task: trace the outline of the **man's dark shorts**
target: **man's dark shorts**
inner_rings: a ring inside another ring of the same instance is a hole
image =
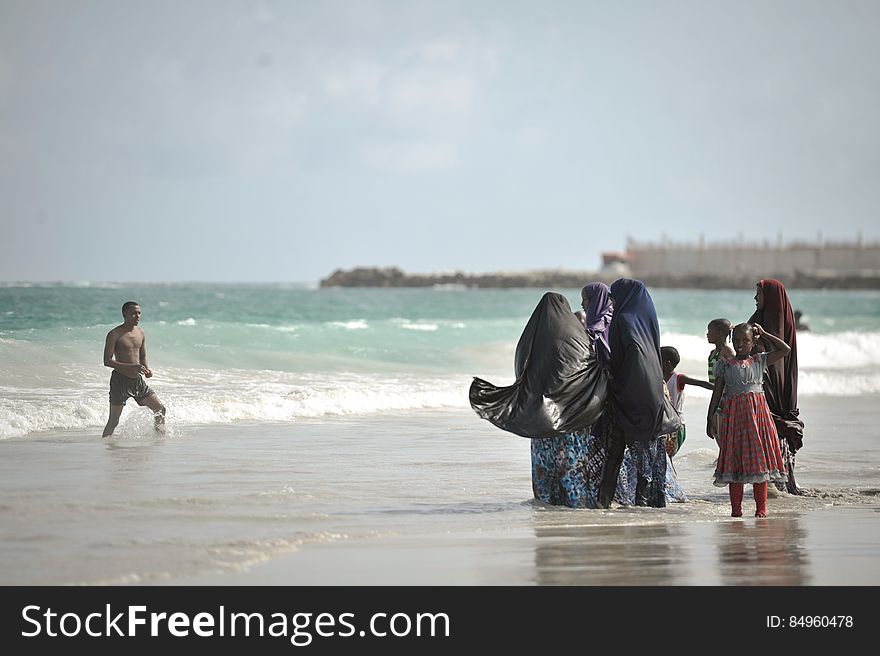
[[[133,398],[139,405],[143,406],[147,397],[153,393],[152,389],[148,386],[142,374],[133,379],[125,376],[114,370],[111,375],[109,396],[111,405],[125,405],[128,398]]]

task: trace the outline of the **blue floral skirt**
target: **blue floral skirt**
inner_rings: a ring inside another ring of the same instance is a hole
[[[548,504],[565,506],[573,508],[597,508],[598,491],[606,458],[604,445],[601,439],[595,438],[585,431],[558,437],[531,440],[532,480],[533,491],[535,498]]]
[[[626,448],[618,479],[615,497],[615,501],[623,505],[636,505],[636,488],[640,477],[646,480],[645,499],[648,506],[663,507],[669,502],[686,502],[687,498],[678,480],[666,449],[665,435],[653,440],[649,446],[635,445]]]
[[[535,498],[545,503],[573,508],[598,508],[599,489],[607,456],[607,450],[604,438],[594,436],[587,431],[558,437],[531,440],[532,485]],[[618,477],[614,500],[621,505],[636,505],[636,488],[640,477],[646,480],[645,498],[649,506],[664,507],[667,502],[685,502],[686,498],[676,477],[665,448],[665,436],[655,440],[647,447],[637,445],[626,448]]]

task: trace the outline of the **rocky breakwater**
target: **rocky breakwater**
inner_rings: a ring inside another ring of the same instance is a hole
[[[636,277],[652,288],[691,289],[738,289],[751,288],[759,278],[775,277],[792,289],[880,289],[880,272],[870,272],[849,275],[825,272],[796,272],[791,274],[759,272],[744,274],[726,274],[710,275],[702,274],[676,275],[649,273],[634,276],[626,270],[608,269],[598,272],[558,270],[548,270],[517,272],[500,272],[479,274],[458,272],[408,274],[396,267],[359,267],[348,270],[338,270],[320,281],[320,287],[370,287],[507,288],[575,289],[596,280],[610,284],[619,277]]]
[[[500,272],[480,274],[468,274],[461,272],[408,274],[396,267],[359,267],[348,270],[339,269],[320,281],[320,287],[450,287],[473,288],[579,288],[588,282],[605,279],[594,272],[584,272],[561,270],[552,270],[521,272]]]

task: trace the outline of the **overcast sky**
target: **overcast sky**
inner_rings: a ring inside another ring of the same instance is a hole
[[[547,268],[596,269],[601,251],[623,249],[627,239],[769,239],[880,238],[880,1],[706,1],[314,1],[0,0],[0,280],[173,281],[316,281],[340,267],[397,265],[410,272],[450,270],[483,271]]]

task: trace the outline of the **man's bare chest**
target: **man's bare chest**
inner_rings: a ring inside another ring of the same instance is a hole
[[[117,352],[122,351],[126,352],[137,351],[141,348],[144,340],[142,334],[128,333],[124,333],[117,338],[116,343],[116,348]]]

